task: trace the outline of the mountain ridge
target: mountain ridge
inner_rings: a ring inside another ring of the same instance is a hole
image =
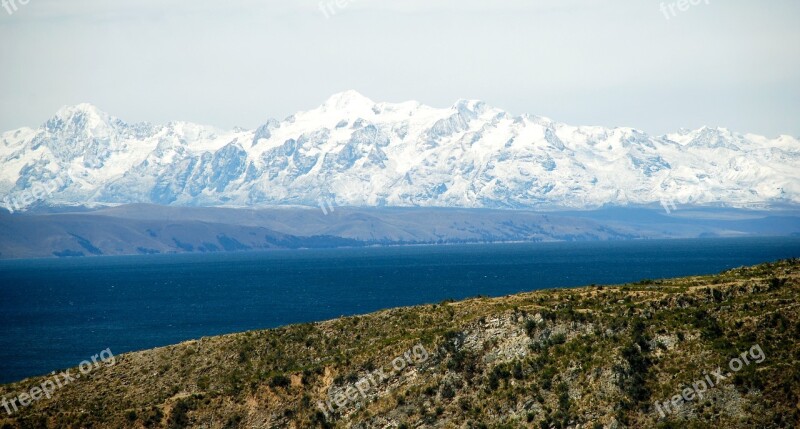
[[[182,207],[141,204],[133,204],[102,208],[71,208],[37,209],[21,215],[11,215],[0,212],[0,231],[12,231],[14,234],[0,234],[0,259],[221,252],[226,251],[269,251],[279,249],[324,248],[483,243],[579,241],[598,241],[721,237],[800,236],[800,212],[788,210],[761,211],[732,209],[683,210],[669,215],[662,210],[622,208],[591,211],[547,212],[516,210],[442,208],[359,208],[341,207],[325,212],[318,208],[284,207],[265,209]]]
[[[0,134],[0,194],[12,196],[31,192],[36,185],[59,180],[63,182],[51,195],[37,199],[48,205],[149,203],[182,206],[220,206],[265,207],[285,205],[315,206],[326,200],[353,207],[443,207],[533,209],[589,209],[598,207],[652,205],[666,200],[680,204],[743,207],[800,204],[800,141],[792,136],[766,137],[707,127],[656,136],[628,127],[572,126],[534,115],[514,115],[478,100],[459,100],[448,108],[438,109],[412,101],[400,103],[375,102],[354,90],[335,94],[315,109],[295,113],[281,121],[270,119],[254,130],[226,130],[180,121],[159,125],[147,123],[129,124],[88,103],[64,107],[38,129],[24,128]]]

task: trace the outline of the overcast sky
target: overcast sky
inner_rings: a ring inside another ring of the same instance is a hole
[[[0,130],[40,125],[62,105],[90,102],[127,122],[185,120],[223,127],[255,127],[271,117],[281,119],[298,110],[312,109],[334,93],[352,88],[377,101],[416,100],[442,108],[461,98],[480,99],[515,114],[530,113],[577,125],[631,126],[655,134],[707,125],[774,136],[782,134],[800,135],[800,0],[704,0],[685,11],[661,12],[661,0],[355,0],[340,9],[333,1],[323,14],[319,0],[56,0],[12,0],[17,5],[12,15],[0,7]]]

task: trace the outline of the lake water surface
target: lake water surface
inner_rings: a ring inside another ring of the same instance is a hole
[[[800,256],[800,238],[743,238],[678,240],[477,245],[281,251],[254,253],[143,256],[11,261],[0,262],[0,384],[73,366],[109,347],[115,354],[177,343],[189,339],[365,313],[386,308],[436,302],[479,295],[500,296],[525,291],[592,284],[614,284],[641,280],[698,274],[708,274],[739,266]]]

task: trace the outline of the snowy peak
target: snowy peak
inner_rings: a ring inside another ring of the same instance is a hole
[[[76,116],[89,116],[98,118],[109,117],[109,115],[101,110],[95,105],[88,103],[80,103],[80,104],[69,106],[63,106],[56,112],[55,117],[64,119]]]
[[[763,206],[773,204],[800,204],[800,144],[796,138],[783,136],[776,139],[706,127],[655,137],[635,128],[608,128],[600,126],[574,126],[527,114],[515,116],[478,100],[458,100],[451,107],[435,108],[417,102],[377,103],[354,90],[335,94],[316,108],[295,114],[282,121],[269,120],[254,130],[237,129],[226,131],[186,122],[172,122],[162,126],[126,123],[87,103],[63,108],[41,128],[3,133],[0,148],[0,192],[12,195],[28,192],[37,184],[63,176],[64,187],[40,201],[46,204],[131,203],[197,206],[233,206],[319,205],[321,199],[348,206],[419,206],[544,209],[549,208],[592,208],[607,205],[658,205],[665,200],[681,205]]]
[[[113,117],[91,104],[87,103],[83,103],[72,106],[65,106],[59,109],[54,116],[45,123],[43,127],[50,133],[59,133],[84,134],[88,136],[93,136],[106,137],[116,129],[127,125],[118,119]]]
[[[94,105],[87,103],[82,103],[77,105],[61,107],[49,121],[71,122],[76,123],[80,122],[90,124],[108,124],[119,121]]]
[[[321,108],[326,111],[347,111],[358,110],[366,108],[371,109],[376,103],[353,89],[332,95],[322,104]]]
[[[489,109],[485,102],[478,100],[473,100],[459,99],[452,107],[453,110],[464,113],[468,112],[474,114],[479,115]]]
[[[724,148],[737,149],[739,144],[747,144],[746,138],[725,128],[715,128],[704,126],[696,130],[691,130],[681,129],[678,133],[669,134],[665,137],[680,144],[701,148],[711,149],[720,148]]]

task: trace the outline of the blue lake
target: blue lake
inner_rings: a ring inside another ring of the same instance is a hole
[[[514,244],[277,251],[273,252],[188,255],[169,255],[9,261],[0,262],[0,384],[73,366],[109,347],[115,354],[177,343],[189,339],[366,313],[385,308],[437,302],[480,295],[499,296],[525,291],[592,284],[614,284],[641,280],[697,274],[708,274],[739,266],[800,256],[800,238],[744,238],[679,240]]]

